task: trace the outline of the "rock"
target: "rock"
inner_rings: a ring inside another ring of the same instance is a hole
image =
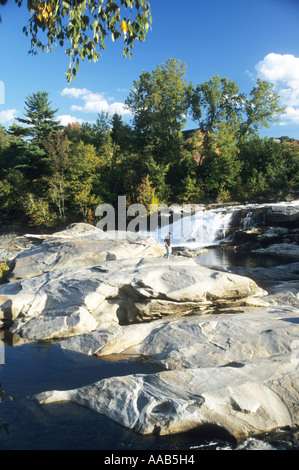
[[[299,262],[293,262],[295,263],[284,264],[280,264],[275,266],[265,267],[239,267],[237,266],[233,268],[233,272],[237,273],[237,274],[249,277],[256,280],[257,283],[261,282],[265,283],[265,281],[271,283],[275,283],[275,286],[279,280],[279,282],[295,281],[299,280]],[[271,286],[266,289],[268,290],[271,289]]]
[[[253,253],[264,254],[283,257],[290,258],[294,260],[299,260],[299,246],[298,244],[290,243],[282,243],[278,244],[273,244],[269,246],[266,248],[261,248],[254,250],[252,250]]]
[[[194,315],[188,317],[154,321],[154,322],[130,325],[104,330],[97,330],[88,334],[64,340],[59,343],[60,347],[81,353],[97,355],[124,354],[142,355],[150,357],[168,369],[180,369],[223,366],[234,361],[243,361],[275,356],[279,354],[291,354],[294,347],[299,345],[299,326],[294,320],[296,309],[289,309],[289,305],[277,308],[274,303],[267,309],[263,307],[256,308],[252,307],[226,309],[226,314]]]
[[[235,211],[230,221],[230,225],[228,229],[229,236],[226,240],[221,242],[223,246],[233,246],[236,253],[247,253],[253,250],[264,249],[272,245],[291,244],[299,244],[299,208],[298,201],[293,201],[277,204],[261,204],[235,207]]]
[[[212,311],[233,306],[261,304],[259,299],[267,293],[248,277],[216,271],[199,265],[193,259],[175,258],[168,260],[162,258],[132,259],[107,260],[103,263],[91,266],[77,265],[64,269],[52,268],[46,273],[4,284],[0,288],[0,295],[6,296],[6,308],[10,306],[10,314],[6,309],[6,317],[15,322],[12,331],[17,334],[35,339],[45,339],[45,331],[51,331],[49,325],[52,320],[55,337],[66,337],[73,334],[73,327],[65,328],[65,322],[58,323],[57,317],[63,315],[64,310],[68,312],[67,317],[82,307],[91,314],[97,323],[97,328],[101,329],[113,326],[151,320],[168,316],[179,316]],[[45,264],[42,257],[35,267],[35,273],[43,270]],[[60,336],[57,327],[61,324]],[[53,337],[51,332],[47,338]],[[35,319],[39,315],[39,322]],[[46,250],[45,257],[49,256]]]
[[[194,249],[190,248],[187,248],[183,246],[174,246],[172,249],[172,253],[177,256],[183,256],[192,258],[196,257],[200,255],[208,252],[208,249],[204,248],[198,248]]]
[[[56,269],[68,268],[75,266],[91,266],[109,259],[115,259],[151,257],[163,256],[164,252],[162,245],[151,238],[132,240],[128,239],[118,240],[111,233],[111,239],[106,238],[105,232],[87,224],[75,224],[70,229],[52,235],[38,236],[39,237],[44,237],[44,242],[39,246],[25,251],[19,254],[14,260],[14,267],[7,279],[11,281],[40,275]],[[82,225],[84,229],[82,232]]]
[[[234,244],[253,243],[257,242],[258,238],[263,232],[264,231],[260,228],[250,228],[252,229],[244,230],[238,230],[233,233],[232,239]]]
[[[68,312],[64,310],[60,312],[56,310],[54,315],[47,314],[40,318],[40,317],[35,318],[25,323],[16,321],[10,330],[12,334],[17,333],[23,338],[27,338],[31,340],[46,340],[77,335],[94,330],[97,326],[97,322],[91,314],[83,307],[79,307],[78,309],[72,309]]]
[[[298,226],[299,220],[299,210],[298,206],[294,206],[285,204],[287,205],[278,206],[276,205],[265,208],[266,219],[268,224],[274,224],[278,225],[291,224],[294,226],[294,224]]]
[[[134,347],[139,348],[139,345],[149,336],[153,335],[153,329],[158,328],[165,323],[163,320],[155,320],[157,321],[130,325],[121,327],[119,325],[105,329],[97,329],[89,333],[75,336],[60,341],[57,345],[62,348],[78,352],[81,354],[102,356],[106,356],[112,354],[119,354],[130,350]]]
[[[69,401],[86,406],[105,415],[121,424],[142,434],[154,434],[163,435],[184,432],[208,424],[223,428],[238,441],[282,427],[294,428],[299,425],[298,401],[294,403],[294,398],[299,392],[299,383],[298,374],[295,374],[289,356],[285,355],[276,359],[262,359],[253,363],[249,361],[243,364],[243,367],[217,367],[182,370],[174,370],[146,375],[135,375],[105,379],[91,385],[68,391],[54,391],[44,392],[32,397],[40,403],[48,403]]]
[[[248,278],[243,277],[210,269],[199,265],[193,259],[181,260],[174,259],[170,261],[164,260],[155,261],[151,260],[144,260],[140,262],[134,271],[134,277],[131,283],[131,291],[133,296],[137,299],[156,298],[179,302],[197,302],[201,305],[209,305],[224,304],[240,300],[252,295],[265,295],[265,292],[260,289],[255,282]]]
[[[121,424],[142,434],[166,434],[184,432],[207,424],[221,427],[239,441],[284,427],[295,429],[299,426],[299,378],[298,373],[299,317],[294,315],[294,311],[283,305],[278,308],[244,308],[220,315],[192,316],[178,319],[164,320],[94,331],[88,334],[73,337],[59,342],[60,347],[86,354],[104,355],[117,354],[141,354],[153,359],[169,370],[153,374],[145,375],[141,374],[107,379],[73,390],[44,392],[31,398],[41,403],[51,403],[59,401],[71,401],[90,408],[105,415]]]
[[[0,233],[0,260],[4,260],[9,261],[16,257],[19,253],[34,246],[33,242],[27,239],[23,238],[19,238],[18,233],[13,230],[11,232],[5,233]]]

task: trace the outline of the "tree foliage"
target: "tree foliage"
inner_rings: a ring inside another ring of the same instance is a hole
[[[51,103],[48,99],[48,92],[38,92],[28,96],[25,102],[25,118],[16,118],[17,121],[26,125],[23,128],[23,135],[30,136],[35,140],[40,141],[48,135],[61,127],[54,118],[58,110],[59,109],[53,110],[51,107]]]
[[[199,126],[203,134],[203,160],[198,170],[205,189],[205,193],[211,197],[219,200],[227,200],[235,193],[239,193],[246,174],[245,168],[247,164],[241,152],[248,139],[254,139],[261,127],[270,127],[270,123],[277,121],[280,115],[284,110],[279,104],[279,95],[274,92],[272,84],[258,79],[256,85],[247,96],[239,91],[238,85],[233,81],[226,78],[222,78],[217,75],[208,81],[196,86],[191,97],[191,110],[193,118],[198,121]],[[263,183],[263,192],[268,186]]]
[[[258,79],[256,85],[247,97],[244,93],[240,93],[238,85],[233,81],[226,78],[222,78],[217,75],[213,77],[208,81],[196,86],[191,99],[192,116],[198,122],[201,129],[205,135],[205,139],[209,141],[211,134],[217,132],[218,125],[225,122],[227,127],[230,127],[238,142],[244,137],[252,136],[258,132],[261,127],[270,127],[270,123],[274,123],[278,120],[279,116],[284,110],[279,103],[280,97],[273,89],[273,84]]]
[[[28,24],[24,26],[23,31],[31,40],[30,53],[35,55],[38,51],[47,52],[54,50],[57,46],[66,47],[65,52],[69,57],[69,67],[66,73],[68,83],[74,78],[79,70],[80,60],[97,61],[105,48],[107,36],[111,36],[112,41],[123,40],[123,55],[132,57],[133,44],[137,41],[144,42],[151,23],[151,14],[150,5],[147,0],[51,0],[44,1],[40,0],[14,0],[20,8],[25,2],[30,13]],[[1,5],[6,5],[7,0],[0,0]]]
[[[150,204],[199,203],[262,198],[270,190],[277,194],[286,187],[299,189],[299,144],[285,136],[279,141],[259,136],[258,131],[277,119],[280,112],[279,97],[268,82],[258,81],[247,97],[240,92],[237,84],[227,78],[211,77],[209,81],[194,86],[186,81],[186,66],[181,61],[170,59],[151,72],[143,71],[133,85],[126,102],[133,116],[132,123],[125,123],[119,114],[100,113],[94,123],[73,124],[63,127],[58,125],[55,116],[56,112],[46,92],[33,93],[26,99],[24,116],[8,129],[0,127],[0,214],[3,220],[50,227],[82,220],[96,223],[95,210],[98,204],[105,202],[117,206],[117,196],[126,195],[128,204],[143,203],[149,211]],[[188,114],[197,121],[198,129],[185,133],[184,127]]]
[[[138,81],[134,81],[132,88],[126,101],[126,104],[133,116],[133,123],[137,138],[142,146],[146,145],[150,145],[160,150],[165,143],[169,149],[169,141],[180,133],[186,122],[188,110],[188,88],[186,80],[186,65],[180,61],[173,59],[169,59],[168,62],[159,66],[151,73],[143,71]]]

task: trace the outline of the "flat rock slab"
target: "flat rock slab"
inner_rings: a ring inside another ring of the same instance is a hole
[[[297,284],[289,282],[269,296],[249,277],[200,266],[193,258],[177,257],[167,260],[163,258],[164,247],[152,239],[103,239],[101,231],[85,224],[76,224],[65,231],[43,237],[42,245],[27,250],[16,257],[7,283],[0,285],[0,321],[13,321],[10,331],[25,340],[56,339],[60,347],[86,354],[102,356],[114,354],[144,355],[156,361],[165,371],[155,374],[110,378],[74,390],[64,391],[48,391],[33,397],[42,404],[68,400],[89,407],[142,434],[165,434],[183,432],[207,424],[223,428],[238,441],[279,428],[296,428],[299,424],[299,312]],[[292,263],[294,273],[297,263]]]
[[[294,243],[282,243],[278,244],[273,244],[265,248],[261,248],[254,250],[251,252],[263,255],[269,255],[274,256],[287,257],[295,261],[299,259],[299,248],[298,244]]]
[[[223,366],[229,363],[271,357],[283,354],[293,354],[294,360],[299,349],[299,309],[286,307],[228,309],[227,313],[207,315],[193,315],[189,317],[170,319],[99,330],[60,341],[58,346],[81,353],[100,356],[123,353],[150,357],[166,368],[178,370],[193,368]],[[299,364],[299,353],[297,358]]]
[[[90,232],[86,231],[82,233],[69,231],[61,232],[51,236],[44,236],[42,244],[22,252],[13,260],[13,268],[8,277],[9,281],[33,277],[49,272],[55,269],[62,269],[83,266],[91,266],[104,261],[109,260],[132,258],[154,257],[163,256],[164,251],[162,245],[151,238],[134,240],[126,239],[119,240],[111,235],[111,239],[105,238],[102,231],[94,227]]]
[[[63,391],[49,391],[32,397],[41,403],[50,403],[67,400],[90,408],[105,415],[121,424],[142,434],[166,434],[184,432],[207,424],[222,428],[238,441],[276,429],[287,427],[295,429],[299,426],[299,316],[295,296],[292,304],[274,304],[267,308],[239,308],[223,314],[193,316],[111,328],[104,330],[98,330],[61,341],[60,347],[86,354],[93,354],[101,356],[116,354],[140,354],[152,358],[168,370],[155,374],[110,378],[75,390]],[[279,293],[276,302],[283,302]]]
[[[0,299],[3,299],[0,309],[0,319],[9,319],[14,322],[11,332],[28,339],[45,339],[64,338],[85,332],[120,325],[147,321],[166,317],[205,313],[227,307],[242,305],[264,305],[263,297],[267,293],[248,277],[214,270],[199,265],[192,259],[181,257],[167,260],[162,257],[114,259],[97,264],[95,255],[84,259],[84,249],[79,259],[73,256],[74,245],[64,241],[63,248],[65,254],[63,266],[54,253],[51,246],[43,251],[43,256],[38,261],[35,257],[37,250],[33,249],[26,252],[26,258],[34,264],[34,270],[29,266],[32,275],[13,280],[0,286]],[[45,261],[49,259],[49,250],[54,257],[54,265]],[[142,241],[142,246],[146,247],[146,242]],[[149,249],[153,246],[149,240]]]
[[[222,367],[167,371],[148,375],[134,375],[105,379],[93,384],[78,389],[66,391],[52,391],[44,392],[31,398],[42,404],[65,401],[70,401],[90,408],[105,415],[121,424],[142,434],[154,433],[160,435],[183,432],[208,424],[223,428],[238,441],[281,427],[295,427],[299,425],[298,401],[299,385],[298,371],[294,372],[293,364],[289,355],[277,358],[262,359],[253,363],[244,363],[242,367]]]

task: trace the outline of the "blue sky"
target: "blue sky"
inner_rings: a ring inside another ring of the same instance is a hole
[[[0,27],[0,124],[7,127],[13,123],[15,117],[23,115],[25,98],[34,92],[47,91],[53,107],[59,109],[57,116],[63,123],[72,122],[95,121],[98,112],[102,111],[125,113],[123,104],[134,81],[138,79],[143,69],[150,72],[171,57],[185,62],[187,67],[187,82],[192,81],[194,85],[204,82],[216,74],[236,81],[241,91],[248,94],[259,77],[273,82],[277,91],[281,94],[281,103],[288,111],[281,118],[279,123],[260,132],[261,136],[277,137],[285,135],[299,139],[299,0],[293,0],[195,0],[150,0],[153,20],[152,29],[148,34],[146,42],[135,44],[132,59],[123,59],[121,41],[113,43],[108,37],[103,57],[96,63],[81,63],[77,80],[67,84],[65,73],[68,67],[68,58],[61,47],[49,54],[28,55],[30,43],[21,30],[29,18],[25,0],[23,8],[18,8],[13,0],[9,0],[5,7],[0,7],[2,19]],[[185,129],[195,127],[196,123],[189,121]],[[130,115],[124,114],[124,120],[130,120]]]

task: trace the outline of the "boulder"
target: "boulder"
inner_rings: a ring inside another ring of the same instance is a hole
[[[296,243],[282,243],[278,244],[273,244],[265,248],[261,248],[254,250],[251,251],[254,253],[259,253],[257,254],[276,256],[282,257],[289,258],[293,260],[299,260],[299,245]]]
[[[223,366],[233,362],[237,362],[275,356],[281,354],[291,354],[299,345],[299,326],[296,315],[297,307],[292,308],[288,305],[277,308],[272,297],[272,307],[247,307],[227,309],[225,314],[193,315],[189,317],[157,320],[149,323],[135,324],[94,331],[88,334],[66,339],[59,343],[60,347],[81,353],[101,356],[120,353],[147,356],[152,358],[167,369],[180,369]],[[280,303],[283,297],[278,296]]]
[[[140,354],[151,358],[168,370],[148,375],[142,374],[110,378],[73,390],[44,392],[31,398],[43,404],[64,401],[70,401],[90,408],[137,432],[144,434],[152,433],[161,435],[189,431],[205,425],[221,427],[238,441],[280,428],[296,429],[299,424],[299,387],[298,364],[299,326],[298,309],[290,309],[288,305],[276,307],[274,299],[272,308],[244,308],[220,315],[193,316],[111,328],[104,330],[97,330],[61,341],[58,346],[77,352],[102,356],[114,354],[133,355]]]
[[[267,224],[272,225],[272,224],[279,225],[290,224],[298,226],[299,220],[299,210],[298,205],[292,206],[292,202],[291,204],[287,204],[279,206],[280,205],[275,205],[268,207],[266,207],[265,212]]]
[[[136,259],[132,258],[107,261],[92,266],[76,265],[63,269],[51,269],[46,273],[10,282],[0,286],[0,295],[5,297],[6,317],[15,323],[11,328],[12,333],[34,339],[48,339],[53,338],[50,322],[54,322],[55,337],[67,337],[76,333],[69,321],[59,323],[57,317],[62,315],[67,319],[73,313],[77,312],[81,307],[91,315],[95,321],[87,324],[100,329],[116,325],[147,321],[168,316],[179,316],[213,311],[238,305],[264,305],[262,297],[266,294],[254,281],[246,277],[214,270],[198,265],[194,259],[176,258],[169,260],[157,258]],[[60,336],[57,327],[61,324]],[[36,272],[41,271],[37,263]],[[44,335],[49,331],[49,336]],[[36,317],[40,317],[37,322]],[[64,315],[65,310],[68,314]]]
[[[134,240],[130,239],[117,239],[114,234],[110,234],[110,238],[103,232],[95,227],[84,224],[74,224],[70,229],[51,235],[43,235],[34,236],[43,239],[43,243],[20,253],[13,261],[13,268],[8,277],[9,281],[37,276],[58,269],[82,266],[90,266],[107,260],[131,258],[154,257],[163,256],[164,252],[162,245],[151,238]],[[85,227],[82,231],[82,225]]]
[[[285,355],[276,359],[262,359],[253,363],[248,361],[240,367],[229,366],[182,370],[174,370],[146,375],[141,374],[107,379],[74,390],[64,391],[48,391],[31,397],[42,404],[65,401],[69,401],[86,406],[105,415],[121,424],[142,434],[154,434],[161,435],[185,432],[207,424],[223,428],[238,441],[282,427],[294,428],[299,425],[298,400],[294,401],[299,392],[299,379],[292,366],[289,355]]]
[[[93,316],[83,307],[74,308],[69,311],[65,310],[60,311],[56,309],[55,314],[46,314],[43,316],[34,318],[26,322],[17,322],[10,328],[11,334],[16,332],[23,338],[33,340],[54,339],[71,336],[72,335],[77,335],[94,330],[97,326],[97,322]]]

